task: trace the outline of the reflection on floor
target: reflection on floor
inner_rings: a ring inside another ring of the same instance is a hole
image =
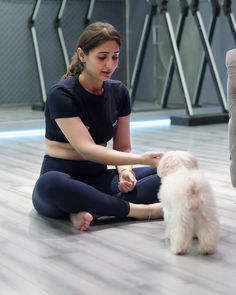
[[[236,264],[236,253],[235,249],[236,237],[236,192],[230,185],[229,170],[228,137],[226,124],[193,127],[171,126],[161,127],[137,128],[131,130],[133,148],[133,152],[140,153],[150,150],[166,151],[180,149],[193,151],[198,158],[201,167],[212,184],[216,193],[221,226],[219,248],[216,254],[212,256],[202,256],[197,253],[195,243],[187,256],[176,256],[170,253],[168,243],[164,237],[164,224],[162,220],[156,221],[104,220],[93,224],[88,232],[79,232],[72,228],[69,222],[45,219],[36,214],[32,207],[31,198],[32,189],[38,176],[43,153],[44,144],[42,136],[31,138],[5,139],[0,140],[1,155],[0,160],[0,243],[0,286],[1,294],[8,295],[18,294],[23,295],[41,294],[96,295],[142,295],[155,294],[172,295],[177,294],[186,295],[193,294],[212,295],[221,294],[234,295],[236,288],[235,274]],[[23,121],[11,120],[12,122],[0,124],[0,130],[16,128],[20,125],[23,128],[37,128],[44,125],[40,117]],[[144,118],[151,117],[155,114],[143,113],[138,116]],[[134,118],[138,118],[137,113]]]

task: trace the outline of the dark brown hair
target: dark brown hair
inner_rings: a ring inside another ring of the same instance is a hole
[[[98,46],[107,41],[111,41],[112,40],[116,41],[120,48],[121,44],[121,38],[119,33],[116,29],[115,27],[108,23],[104,22],[96,22],[87,26],[80,36],[77,43],[76,50],[76,51],[73,56],[70,64],[68,67],[67,71],[63,77],[61,78],[65,79],[71,76],[75,76],[80,74],[83,70],[84,69],[84,65],[80,60],[77,53],[77,48],[81,48],[85,54],[88,54],[90,50]]]

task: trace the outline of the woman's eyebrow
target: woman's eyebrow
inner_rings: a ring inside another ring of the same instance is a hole
[[[109,54],[111,52],[105,51],[101,51],[96,54],[107,54],[108,53]],[[119,51],[117,51],[112,54],[117,54],[121,52]]]

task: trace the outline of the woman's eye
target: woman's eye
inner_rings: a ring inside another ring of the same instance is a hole
[[[99,56],[98,59],[101,60],[105,60],[106,57],[104,56]]]
[[[119,56],[113,56],[112,59],[114,60],[118,60]]]

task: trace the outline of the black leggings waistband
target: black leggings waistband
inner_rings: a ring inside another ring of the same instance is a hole
[[[51,157],[47,155],[45,155],[43,161],[41,169],[40,175],[47,173],[45,172],[53,171],[57,171],[66,173],[73,177],[77,178],[90,176],[94,176],[98,175],[108,169],[106,165],[93,162],[85,160],[70,160]]]

